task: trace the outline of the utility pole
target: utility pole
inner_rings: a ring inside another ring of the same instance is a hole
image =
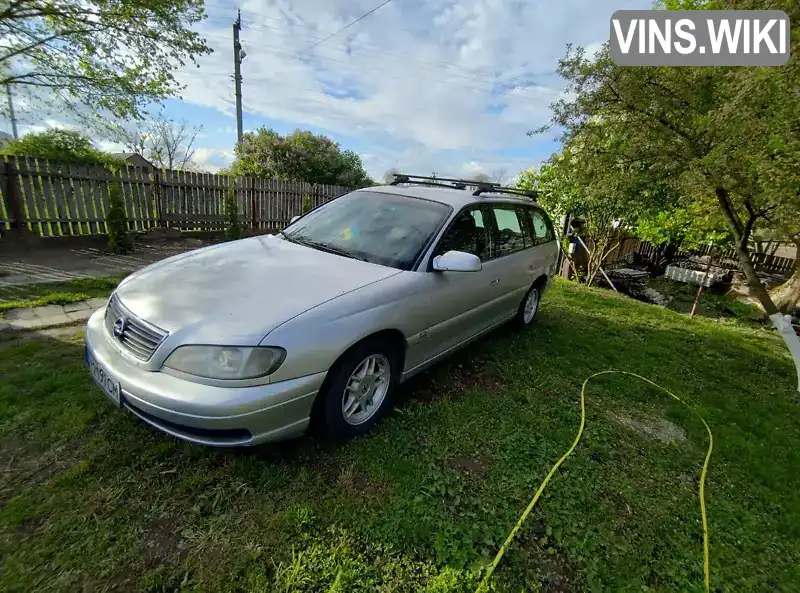
[[[11,121],[12,131],[14,139],[18,139],[17,123],[14,110],[10,84],[6,83],[5,88],[7,96],[10,120]]]
[[[242,99],[241,84],[242,80],[241,73],[241,62],[244,56],[244,53],[241,47],[239,36],[241,28],[241,13],[239,10],[236,21],[233,26],[234,71],[236,106],[237,128],[237,143],[241,143],[243,135],[242,106]]]

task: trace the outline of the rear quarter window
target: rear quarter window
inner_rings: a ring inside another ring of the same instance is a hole
[[[555,240],[555,236],[551,222],[544,212],[536,208],[527,208],[534,236],[534,241],[537,246]]]

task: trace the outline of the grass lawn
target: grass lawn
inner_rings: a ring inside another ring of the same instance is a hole
[[[125,276],[83,278],[60,282],[22,285],[0,286],[0,313],[17,308],[34,307],[53,304],[66,304],[92,298],[99,298],[108,296],[117,285]]]
[[[707,485],[713,592],[797,591],[800,575],[800,408],[792,364],[782,343],[768,331],[683,316],[611,293],[559,282],[544,300],[539,322],[527,332],[499,331],[404,387],[396,409],[370,436],[337,447],[306,438],[289,443],[235,451],[201,448],[174,440],[113,409],[86,376],[80,333],[63,339],[22,337],[0,342],[0,590],[9,592],[134,590],[157,591],[475,591],[477,568],[494,554],[551,465],[569,445],[577,428],[579,384],[590,373],[612,367],[644,374],[693,403],[713,428],[715,444]],[[587,388],[587,428],[582,442],[554,479],[492,580],[496,591],[703,591],[702,543],[697,488],[706,442],[704,428],[690,413],[647,386],[613,374],[598,379]]]

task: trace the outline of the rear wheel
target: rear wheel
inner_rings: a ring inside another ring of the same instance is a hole
[[[392,349],[376,341],[371,341],[356,346],[341,359],[332,370],[320,394],[321,400],[317,409],[316,425],[323,435],[334,440],[346,440],[366,433],[377,423],[391,405],[392,397],[400,373],[398,357]]]
[[[538,312],[541,295],[541,287],[537,284],[532,287],[525,296],[520,304],[516,317],[514,319],[514,324],[521,329],[533,323]]]

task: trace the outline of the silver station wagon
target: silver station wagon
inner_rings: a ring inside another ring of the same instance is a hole
[[[207,247],[162,260],[127,277],[88,322],[85,336],[87,364],[95,381],[118,408],[127,410],[161,431],[195,443],[223,446],[251,445],[298,436],[311,426],[328,439],[347,439],[367,432],[388,411],[396,385],[499,325],[511,321],[523,328],[534,320],[544,291],[555,273],[558,249],[550,219],[527,193],[494,185],[399,175],[393,184],[353,191],[312,210],[275,235],[263,235]]]

